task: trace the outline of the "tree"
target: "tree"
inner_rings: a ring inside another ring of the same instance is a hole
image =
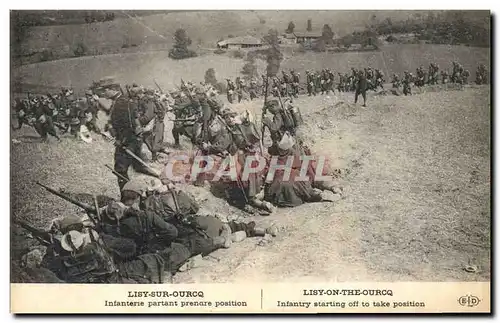
[[[264,38],[264,42],[269,45],[266,56],[267,64],[266,72],[268,77],[272,77],[276,75],[279,71],[281,61],[283,60],[283,56],[280,50],[278,34],[277,30],[271,29],[268,33]]]
[[[321,39],[323,40],[326,45],[333,43],[333,39],[335,35],[331,28],[328,24],[325,24],[323,27]]]
[[[313,20],[309,19],[307,21],[307,31],[310,31],[308,32],[312,31],[312,21]]]
[[[294,25],[293,21],[290,21],[287,28],[285,32],[289,34],[290,34],[294,32],[295,24]]]
[[[177,29],[174,35],[174,40],[175,42],[173,48],[169,52],[169,57],[176,59],[183,59],[197,56],[194,51],[187,49],[192,44],[192,40],[188,36],[186,30],[179,28],[181,29]]]
[[[209,68],[206,72],[204,78],[205,83],[210,84],[214,86],[218,83],[216,76],[215,70],[213,68]]]
[[[258,72],[257,67],[255,64],[255,60],[253,57],[249,59],[247,59],[247,63],[243,66],[241,73],[242,74],[243,74],[245,80],[251,80],[255,77],[258,76]]]

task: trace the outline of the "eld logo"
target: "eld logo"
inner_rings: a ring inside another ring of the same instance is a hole
[[[458,299],[458,303],[463,306],[474,307],[478,305],[480,301],[481,300],[477,297],[472,295],[466,295],[464,296],[463,296]]]

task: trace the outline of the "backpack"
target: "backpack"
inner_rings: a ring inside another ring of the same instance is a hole
[[[104,248],[99,241],[96,241],[93,235],[89,234],[92,242],[82,248],[83,249],[75,253],[66,253],[65,255],[61,255],[62,271],[62,278],[69,283],[100,283],[105,282],[109,275],[116,272],[117,268],[111,255]]]
[[[283,121],[283,126],[285,129],[286,130],[290,130],[295,129],[296,125],[292,116],[290,112],[284,109],[286,109],[284,106],[280,111]]]

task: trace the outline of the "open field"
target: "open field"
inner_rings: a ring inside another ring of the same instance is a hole
[[[303,97],[296,100],[307,122],[306,128],[313,151],[325,153],[343,173],[341,180],[347,191],[346,197],[334,204],[308,204],[292,209],[281,209],[271,217],[252,217],[256,222],[275,223],[280,229],[280,235],[265,246],[257,246],[257,239],[248,239],[225,250],[219,250],[193,270],[175,275],[175,282],[330,281],[485,281],[490,279],[490,91],[488,87],[467,87],[461,91],[432,92],[409,97],[375,96],[370,92],[367,109],[352,105],[354,95],[345,93],[313,98]],[[115,178],[103,165],[113,163],[113,147],[99,137],[91,145],[66,138],[60,143],[38,144],[34,130],[26,127],[11,136],[22,142],[11,146],[11,190],[12,216],[26,219],[38,226],[46,226],[54,216],[76,212],[76,208],[32,184],[37,180],[58,189],[63,188],[69,192],[105,195],[115,198],[119,196]],[[126,75],[133,75],[133,80],[148,86],[154,77],[164,86],[172,85],[184,73],[201,80],[207,67],[214,67],[220,79],[238,72],[240,66],[227,64],[227,57],[217,63],[189,60],[180,62],[178,69],[162,64],[157,55],[143,54],[135,62],[134,57],[103,57],[47,63],[22,68],[22,74],[32,83],[44,81],[48,85],[60,84],[58,79],[67,73],[76,85],[87,85],[90,81],[115,70],[122,81],[130,82]],[[186,187],[200,199],[204,213],[225,213],[234,218],[242,213],[202,188]],[[14,228],[11,256],[15,258],[24,247],[22,243],[25,237],[19,229]],[[263,100],[234,104],[234,110],[250,109],[259,114]],[[478,272],[470,273],[463,269],[469,265],[477,266]]]

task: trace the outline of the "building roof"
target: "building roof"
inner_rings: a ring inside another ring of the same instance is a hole
[[[241,36],[239,37],[235,37],[224,40],[221,41],[217,43],[219,46],[232,45],[258,45],[263,44],[261,40],[252,36]]]
[[[318,31],[310,31],[312,32],[307,31],[305,32],[294,32],[294,34],[296,37],[313,38],[319,38],[322,36],[322,32]]]

